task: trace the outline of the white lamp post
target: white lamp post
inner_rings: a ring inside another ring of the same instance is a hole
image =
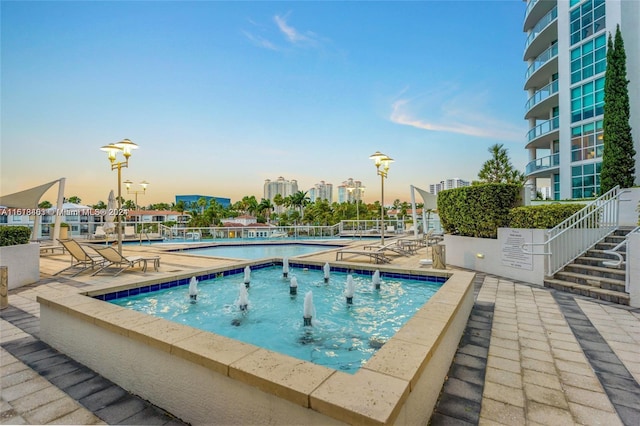
[[[381,245],[384,245],[384,233],[385,229],[384,218],[384,179],[387,177],[390,163],[394,161],[394,160],[378,151],[377,150],[374,154],[368,157],[374,161],[377,171],[377,175],[381,176]]]
[[[117,230],[118,252],[122,254],[122,234],[120,214],[122,206],[121,203],[121,169],[124,167],[128,167],[128,162],[133,150],[139,147],[128,139],[123,139],[122,141],[103,146],[100,149],[107,152],[109,160],[111,164],[111,170],[117,170],[117,181],[118,185],[117,204],[117,213],[116,217],[117,225]],[[116,161],[117,153],[121,153],[125,159],[124,161]]]

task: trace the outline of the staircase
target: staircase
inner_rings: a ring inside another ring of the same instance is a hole
[[[565,266],[551,277],[544,280],[544,286],[572,293],[625,305],[629,305],[630,295],[625,292],[626,266],[625,261],[619,267],[606,266],[602,262],[617,261],[619,257],[605,252],[612,249],[625,240],[627,234],[632,231],[634,227],[620,227],[570,263]],[[625,245],[618,252],[626,261]]]

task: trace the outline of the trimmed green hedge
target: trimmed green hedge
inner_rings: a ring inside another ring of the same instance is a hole
[[[522,186],[515,184],[502,184],[492,183],[490,184],[482,184],[442,191],[438,193],[438,212],[443,229],[447,233],[457,235],[484,238],[497,238],[497,228],[502,227],[509,227],[509,213],[511,209],[521,204],[521,198],[520,193]]]
[[[24,226],[0,226],[0,246],[9,246],[16,245],[25,244],[29,243],[31,235],[31,228]]]
[[[528,206],[518,207],[511,210],[510,215],[510,228],[530,228],[549,229],[554,227],[586,206],[586,204],[547,204],[549,205]]]

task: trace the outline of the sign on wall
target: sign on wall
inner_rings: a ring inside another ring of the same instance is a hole
[[[533,230],[527,229],[516,229],[508,228],[506,233],[503,234],[501,240],[501,253],[502,265],[518,269],[533,270],[533,255],[524,253],[522,249],[523,244],[531,244],[533,241]],[[531,250],[531,246],[529,246],[529,250]]]

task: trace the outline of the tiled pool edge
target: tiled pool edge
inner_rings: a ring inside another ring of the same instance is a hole
[[[77,294],[55,294],[40,296],[43,340],[89,366],[124,387],[194,424],[206,422],[217,409],[229,411],[226,422],[255,422],[258,415],[289,423],[326,423],[331,420],[349,423],[380,424],[390,423],[409,424],[428,420],[473,304],[472,272],[455,272],[439,292],[355,375],[339,372],[163,320],[154,318]],[[220,386],[237,393],[235,399],[223,395]],[[114,285],[91,291],[96,294],[114,289]],[[427,275],[423,270],[408,270],[408,274]],[[175,277],[184,280],[195,273]],[[279,407],[278,413],[272,412],[274,404]],[[258,414],[260,407],[269,412]],[[159,371],[149,369],[155,364]]]

